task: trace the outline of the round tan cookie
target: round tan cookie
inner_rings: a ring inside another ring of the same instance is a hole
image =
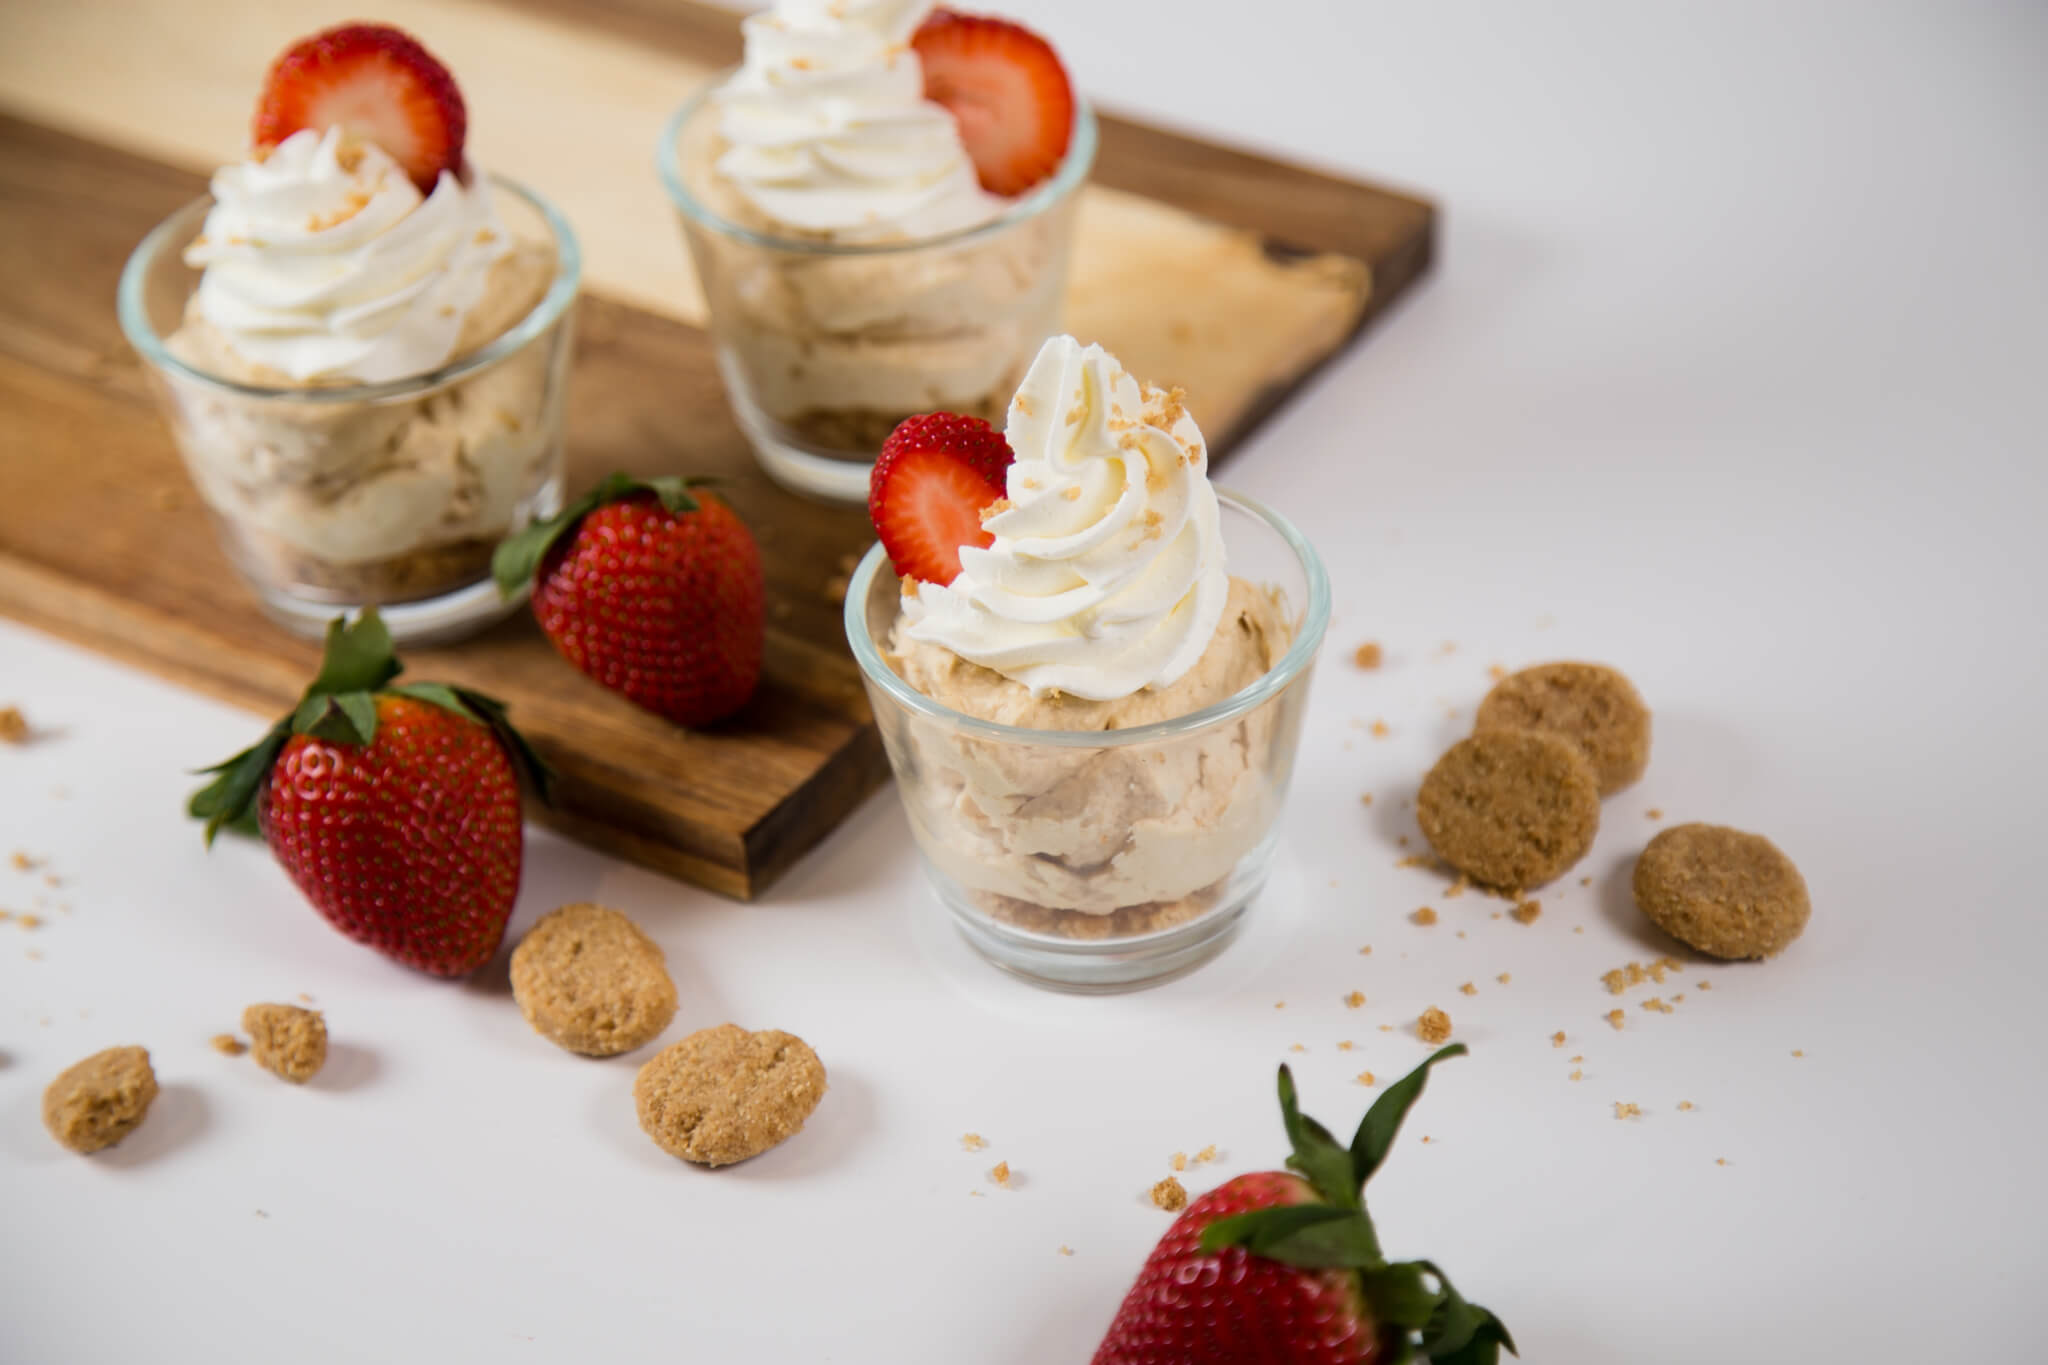
[[[43,1119],[51,1135],[63,1146],[78,1153],[92,1153],[117,1144],[142,1123],[159,1090],[146,1048],[122,1045],[99,1052],[68,1068],[51,1083],[43,1095]]]
[[[1576,744],[1594,771],[1602,798],[1628,787],[1642,776],[1650,756],[1650,713],[1632,684],[1618,671],[1596,663],[1557,662],[1524,669],[1499,682],[1480,703],[1474,730],[1503,729],[1535,730],[1557,734]]]
[[[519,944],[511,959],[511,985],[522,1012],[537,1032],[568,1051],[603,1058],[629,1051],[657,1037],[669,1025],[677,1006],[677,991],[666,969],[664,952],[632,920],[618,910],[580,902],[560,907],[542,918]]]
[[[663,1149],[682,1159],[708,1166],[730,1165],[763,1153],[798,1132],[826,1090],[826,1073],[815,1052],[798,1037],[776,1030],[749,1032],[729,1023],[697,1032],[661,1051],[641,1068],[633,1090],[641,1128]]]
[[[259,1003],[247,1006],[242,1017],[242,1029],[251,1036],[254,1059],[267,1070],[293,1084],[303,1084],[317,1074],[327,1059],[328,1037],[322,1013],[292,1005]]]
[[[1533,888],[1551,881],[1577,862],[1591,847],[1599,822],[1599,796],[1592,770],[1571,743],[1554,735],[1527,731],[1485,730],[1458,742],[1440,758],[1422,783],[1415,804],[1421,830],[1439,856],[1477,882],[1503,889]]]
[[[1695,823],[1668,828],[1653,838],[1637,861],[1632,879],[1637,906],[1659,927],[1699,951],[1724,959],[1766,958],[1775,955],[1799,936],[1811,916],[1808,890],[1795,865],[1766,838],[1726,827]]]

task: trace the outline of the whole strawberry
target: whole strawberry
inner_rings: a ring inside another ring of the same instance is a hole
[[[188,813],[205,820],[208,843],[224,824],[259,834],[314,908],[339,931],[410,967],[441,976],[461,976],[488,961],[501,941],[519,887],[522,852],[520,779],[546,794],[547,770],[507,722],[502,704],[467,689],[432,683],[393,685],[402,668],[375,608],[366,608],[354,625],[331,624],[322,668],[292,714],[276,723],[258,744],[210,770],[218,778],[191,798]]]
[[[528,528],[499,547],[492,569],[507,596],[532,579],[534,615],[559,652],[575,667],[635,703],[682,725],[701,726],[725,718],[746,704],[759,682],[765,641],[764,582],[758,547],[744,523],[716,495],[696,490],[703,480],[670,477],[644,481],[616,473],[556,517]]]
[[[1490,1312],[1463,1299],[1431,1261],[1387,1262],[1362,1201],[1362,1187],[1382,1162],[1433,1064],[1466,1052],[1455,1043],[1437,1052],[1372,1105],[1347,1149],[1321,1125],[1299,1113],[1291,1072],[1279,1068],[1279,1093],[1285,1127],[1294,1149],[1287,1172],[1263,1172],[1236,1177],[1188,1206],[1149,1257],[1092,1361],[1097,1365],[1403,1365],[1421,1354],[1433,1365],[1496,1365],[1501,1347],[1516,1351],[1506,1328]]]

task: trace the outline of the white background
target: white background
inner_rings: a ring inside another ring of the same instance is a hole
[[[0,756],[0,844],[50,858],[60,889],[0,867],[0,906],[47,904],[41,930],[0,924],[0,1360],[1084,1361],[1166,1218],[1141,1200],[1173,1151],[1221,1146],[1193,1189],[1282,1157],[1271,1072],[1291,1060],[1310,1111],[1346,1129],[1370,1098],[1353,1073],[1400,1074],[1425,1051],[1400,1025],[1441,1003],[1475,1052],[1441,1072],[1371,1198],[1390,1252],[1433,1256],[1513,1327],[1530,1361],[2022,1360],[2042,1338],[2043,884],[2044,329],[2048,329],[2048,10],[2023,6],[1145,4],[1018,0],[1100,102],[1432,193],[1446,214],[1437,274],[1231,461],[1222,478],[1291,512],[1326,554],[1339,597],[1275,883],[1247,938],[1210,969],[1161,991],[1097,1001],[1034,993],[975,963],[936,920],[892,794],[883,792],[759,904],[740,907],[533,832],[515,933],[556,903],[594,897],[632,912],[667,948],[684,1003],[670,1035],[726,1020],[801,1033],[830,1068],[832,1089],[805,1133],[750,1165],[706,1173],[663,1156],[634,1126],[630,1058],[600,1064],[561,1054],[526,1029],[497,969],[463,986],[418,978],[334,936],[258,849],[230,842],[208,854],[178,812],[190,769],[246,744],[261,723],[10,625],[0,625],[0,701],[19,701],[48,737]],[[1634,676],[1658,717],[1647,781],[1608,803],[1596,852],[1524,928],[1398,861],[1414,784],[1503,665],[1560,657],[1607,659]],[[1816,904],[1806,937],[1766,966],[1688,966],[1673,1016],[1607,997],[1599,973],[1668,950],[1638,922],[1625,887],[1651,809],[1765,831],[1802,864]],[[142,1131],[92,1161],[56,1149],[37,1120],[44,1083],[78,1056],[127,1041],[150,1046],[165,1093]],[[248,1002],[303,992],[328,1011],[335,1057],[303,1091],[206,1048]],[[1347,662],[1368,638],[1388,651],[1375,674]]]

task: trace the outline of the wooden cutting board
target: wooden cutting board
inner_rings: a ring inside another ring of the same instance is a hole
[[[717,474],[762,541],[771,612],[766,681],[733,722],[692,733],[645,715],[564,666],[523,614],[474,641],[410,655],[411,676],[463,682],[498,695],[563,777],[558,804],[537,817],[613,853],[741,899],[757,895],[886,776],[886,766],[841,629],[833,582],[872,539],[863,512],[788,495],[761,476],[724,403],[686,254],[650,171],[654,129],[689,89],[739,53],[734,16],[687,0],[436,0],[381,8],[439,50],[466,83],[474,128],[514,130],[496,149],[479,137],[479,159],[553,195],[583,232],[588,262],[567,422],[572,489],[613,470]],[[0,612],[268,715],[284,709],[310,676],[318,650],[269,623],[225,563],[113,315],[114,284],[126,255],[152,225],[204,189],[202,170],[235,151],[254,84],[271,54],[333,18],[317,0],[213,0],[178,6],[79,0],[69,5],[0,7],[0,102],[26,118],[0,114]],[[1218,458],[1428,266],[1435,218],[1428,203],[1106,117],[1095,180],[1083,199],[1067,325],[1085,340],[1101,340],[1135,372],[1184,387]],[[206,11],[211,42],[182,63],[156,59]]]

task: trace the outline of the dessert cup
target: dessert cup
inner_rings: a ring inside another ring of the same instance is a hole
[[[888,433],[907,416],[940,410],[978,416],[1000,426],[1008,400],[1045,337],[1057,333],[1071,247],[1076,194],[1094,160],[1097,132],[1092,109],[1077,98],[1072,137],[1061,169],[985,223],[936,236],[865,243],[779,235],[767,223],[738,221],[747,216],[718,186],[712,166],[719,143],[711,95],[728,77],[722,74],[675,112],[664,130],[657,157],[660,175],[678,214],[703,292],[720,371],[739,424],[768,474],[791,489],[835,500],[865,500],[870,467]]]
[[[127,338],[145,360],[169,427],[229,557],[271,616],[297,633],[318,636],[336,616],[375,603],[396,640],[415,642],[450,639],[473,632],[517,608],[490,581],[490,557],[500,539],[560,507],[564,474],[562,425],[581,254],[567,221],[543,199],[508,180],[491,178],[504,226],[518,238],[552,248],[554,272],[546,290],[524,317],[490,342],[425,374],[374,384],[263,385],[211,373],[174,353],[171,342],[201,275],[182,260],[214,201],[204,196],[177,211],[150,233],[129,258],[119,283],[119,317]]]
[[[1164,980],[1208,960],[1229,942],[1271,871],[1280,813],[1292,773],[1314,664],[1331,608],[1327,577],[1312,547],[1279,515],[1245,496],[1217,490],[1231,572],[1276,595],[1294,632],[1285,654],[1255,682],[1220,702],[1176,719],[1111,732],[1031,729],[988,722],[949,708],[914,689],[895,669],[888,649],[901,605],[900,586],[880,545],[868,551],[849,586],[844,622],[928,877],[959,930],[993,964],[1037,984],[1066,990],[1120,991]]]

